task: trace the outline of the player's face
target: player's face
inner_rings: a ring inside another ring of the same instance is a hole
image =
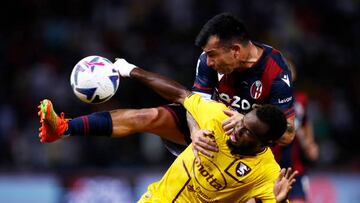
[[[228,141],[228,145],[232,151],[234,153],[242,155],[255,155],[262,146],[261,140],[259,138],[265,135],[268,129],[268,126],[259,120],[256,115],[256,111],[254,110],[244,116],[242,120],[235,127],[233,133]]]
[[[232,72],[233,72],[237,65],[237,61],[235,56],[234,51],[231,47],[227,47],[219,43],[219,38],[216,36],[211,36],[208,41],[207,44],[203,47],[203,51],[207,54],[207,64],[208,66],[213,68],[214,69],[218,72],[224,74],[228,74]]]

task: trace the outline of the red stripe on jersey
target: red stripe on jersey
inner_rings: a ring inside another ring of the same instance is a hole
[[[231,97],[235,95],[236,93],[235,87],[236,81],[236,75],[237,73],[235,71],[230,74],[225,74],[221,79],[219,83],[218,90],[219,92],[224,93],[230,96]]]
[[[212,88],[204,87],[198,84],[194,84],[193,86],[199,89],[203,90],[208,91],[212,90]]]
[[[285,112],[284,110],[284,113],[286,117],[286,118],[290,118],[294,116],[295,116],[295,109],[296,108],[292,107],[291,108],[286,110]]]
[[[283,71],[276,62],[273,58],[269,58],[267,61],[261,80],[263,85],[263,93],[260,97],[259,100],[263,102],[264,99],[268,98],[273,80],[281,73],[283,72]]]
[[[287,111],[284,111],[285,114],[289,113],[291,113],[289,112],[294,110],[294,107],[290,107],[292,108],[285,110]]]
[[[287,115],[285,115],[287,119],[295,116],[295,112],[292,113]]]
[[[89,135],[89,126],[88,117],[87,116],[83,116],[82,118],[81,116],[84,128],[84,132],[85,136]]]

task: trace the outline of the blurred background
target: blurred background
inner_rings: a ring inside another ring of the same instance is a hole
[[[77,0],[67,1],[51,0],[14,0],[1,3],[0,14],[1,31],[0,36],[0,90],[1,94],[0,109],[0,202],[42,202],[46,203],[79,202],[135,202],[146,189],[147,184],[160,178],[175,157],[167,151],[157,136],[146,134],[137,134],[120,139],[71,137],[55,143],[41,144],[38,139],[39,120],[37,116],[37,107],[41,99],[48,98],[52,100],[58,113],[64,110],[66,117],[75,117],[96,111],[120,108],[144,108],[168,103],[136,81],[123,79],[116,95],[110,101],[100,105],[84,104],[73,95],[69,80],[73,66],[82,58],[89,55],[101,55],[112,60],[119,56],[145,69],[165,74],[190,88],[194,79],[196,63],[201,49],[193,45],[196,35],[206,21],[220,12],[232,12],[245,22],[253,39],[273,46],[292,58],[297,67],[298,75],[295,87],[309,93],[309,117],[314,125],[315,138],[320,148],[319,160],[308,165],[309,174],[310,202],[360,202],[360,178],[359,135],[360,125],[358,117],[360,110],[360,19],[360,0],[350,0],[289,1],[245,0],[212,1],[208,0],[134,0],[130,1],[110,0]]]

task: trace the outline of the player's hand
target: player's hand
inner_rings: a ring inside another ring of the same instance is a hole
[[[133,69],[137,67],[137,66],[134,65],[127,62],[125,59],[121,58],[116,58],[114,64],[115,67],[118,72],[119,72],[120,76],[125,77],[130,77],[130,74]]]
[[[208,130],[202,129],[201,129],[199,130],[194,131],[191,136],[192,142],[192,149],[196,159],[196,162],[199,163],[201,162],[200,158],[198,153],[200,152],[206,156],[211,157],[212,159],[213,155],[211,152],[208,151],[218,152],[218,147],[215,141],[214,140],[214,133]]]
[[[223,111],[226,115],[230,116],[229,118],[225,119],[222,123],[222,127],[224,130],[226,134],[230,136],[233,131],[234,128],[236,124],[242,120],[243,116],[244,115],[239,113],[239,112],[232,110],[227,109]]]
[[[290,168],[287,169],[287,170],[284,168],[282,168],[276,181],[275,182],[273,191],[275,196],[276,202],[279,203],[286,202],[288,195],[288,194],[292,188],[292,186],[295,182],[295,177],[298,173],[298,171],[294,171]]]

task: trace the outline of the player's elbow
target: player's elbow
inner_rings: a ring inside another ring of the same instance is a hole
[[[183,104],[186,98],[187,97],[191,95],[192,93],[193,92],[183,89],[185,90],[180,91],[179,94],[178,93],[176,97],[174,97],[173,102],[181,104]]]
[[[294,117],[292,117],[287,119],[287,128],[285,132],[282,137],[278,140],[278,144],[282,145],[286,145],[291,144],[295,137],[295,130],[294,121]]]
[[[279,145],[284,145],[282,146],[286,145],[291,144],[295,137],[295,132],[293,131],[286,131],[283,135],[277,142]]]
[[[288,131],[282,136],[285,136],[285,143],[288,144],[292,143],[295,137],[295,131]]]

